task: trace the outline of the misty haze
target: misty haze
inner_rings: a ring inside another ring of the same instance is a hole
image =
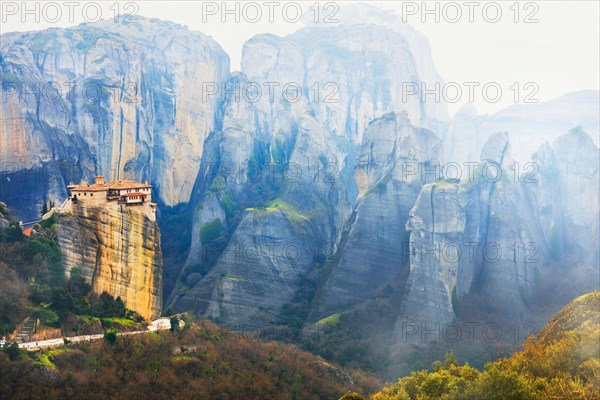
[[[0,144],[0,399],[516,399],[600,399],[600,181],[599,3],[592,2],[276,2],[212,1],[92,2],[1,2],[0,70],[2,101]]]

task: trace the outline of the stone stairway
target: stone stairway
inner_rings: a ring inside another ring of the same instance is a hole
[[[14,340],[21,343],[29,341],[31,336],[35,333],[35,319],[28,318],[23,324],[21,328],[17,332]]]

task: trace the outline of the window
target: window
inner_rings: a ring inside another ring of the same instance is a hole
[[[93,197],[93,193],[91,193],[90,196]]]

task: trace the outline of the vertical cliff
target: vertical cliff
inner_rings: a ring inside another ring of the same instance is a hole
[[[156,223],[134,208],[109,204],[94,206],[84,206],[81,202],[73,207],[73,212],[60,215],[58,219],[57,236],[67,274],[75,267],[81,268],[84,276],[92,285],[93,292],[99,294],[105,291],[115,297],[120,296],[127,308],[135,311],[147,320],[151,320],[160,315],[162,304],[162,257],[160,243],[160,232]]]
[[[386,114],[380,118],[373,120],[364,133],[358,158],[354,168],[354,176],[359,193],[359,198],[341,236],[340,244],[331,262],[331,269],[312,305],[309,321],[315,321],[341,311],[347,311],[376,296],[376,290],[386,285],[401,286],[406,277],[408,260],[404,251],[408,240],[405,226],[409,213],[423,184],[423,178],[434,180],[431,176],[421,176],[421,166],[431,164],[437,158],[440,142],[433,132],[413,126],[406,112]]]
[[[466,219],[464,210],[458,199],[458,184],[444,181],[438,181],[423,187],[409,215],[406,228],[410,233],[410,272],[407,283],[407,292],[402,304],[400,322],[421,323],[440,324],[452,322],[455,317],[455,302],[458,271],[460,266],[462,238]]]
[[[481,152],[481,161],[468,180],[463,181],[458,195],[466,213],[466,222],[463,240],[465,245],[473,250],[473,258],[462,256],[458,277],[457,300],[459,304],[463,299],[463,295],[468,292],[480,294],[488,310],[496,315],[503,315],[513,319],[522,318],[533,296],[535,287],[540,277],[544,275],[550,256],[549,248],[544,236],[544,230],[533,206],[534,198],[532,192],[535,184],[534,179],[528,176],[516,179],[514,173],[516,165],[511,155],[511,146],[507,133],[496,133],[488,139]],[[468,254],[464,248],[463,254]]]
[[[180,25],[139,16],[137,23],[116,23],[111,20],[82,24],[73,28],[3,34],[0,46],[0,77],[6,101],[1,103],[0,134],[0,155],[3,161],[0,179],[9,178],[11,183],[1,194],[7,203],[23,219],[32,219],[41,203],[49,197],[56,202],[65,197],[66,184],[99,175],[112,179],[132,178],[139,181],[147,179],[152,183],[160,200],[169,206],[188,201],[199,169],[205,139],[219,124],[219,96],[201,99],[204,82],[219,84],[229,76],[229,57],[215,41],[199,32],[193,32]]]

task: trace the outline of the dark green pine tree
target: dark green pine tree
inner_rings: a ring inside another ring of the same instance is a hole
[[[40,212],[41,216],[45,215],[49,210],[48,206],[46,201],[44,201],[41,207]]]

